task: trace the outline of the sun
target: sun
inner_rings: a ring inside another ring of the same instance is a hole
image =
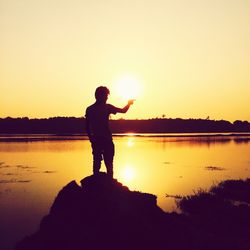
[[[141,85],[139,80],[136,76],[130,75],[124,75],[115,80],[114,84],[114,88],[116,92],[116,93],[119,97],[120,98],[124,100],[135,99],[137,99],[138,98],[141,91]]]

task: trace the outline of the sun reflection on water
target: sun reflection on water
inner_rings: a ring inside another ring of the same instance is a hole
[[[130,165],[125,165],[124,167],[120,169],[119,173],[119,177],[118,177],[122,182],[126,183],[130,182],[134,180],[136,176],[136,172],[134,167]]]
[[[128,139],[127,143],[126,143],[128,147],[133,147],[135,143],[134,140],[134,138],[128,138]]]

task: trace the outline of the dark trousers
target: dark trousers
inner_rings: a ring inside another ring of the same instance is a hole
[[[112,140],[112,138],[98,137],[94,137],[91,141],[92,150],[93,158],[93,171],[94,175],[99,173],[101,166],[101,162],[104,158],[104,162],[107,170],[107,174],[111,177],[113,178],[113,168],[114,148],[114,144]]]

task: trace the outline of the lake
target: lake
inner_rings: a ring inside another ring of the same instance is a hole
[[[250,178],[250,134],[234,135],[224,134],[220,135],[188,134],[176,135],[172,134],[148,135],[143,134],[135,135],[115,135],[114,140],[116,147],[116,152],[114,164],[114,177],[132,190],[150,193],[157,195],[158,205],[165,211],[177,211],[174,196],[191,194],[200,189],[208,189],[222,180],[231,179]],[[36,230],[42,217],[47,214],[58,192],[71,181],[75,180],[79,183],[81,179],[92,174],[92,157],[90,144],[86,137],[80,136],[23,135],[7,136],[1,135],[0,141],[0,249],[10,249],[16,241]],[[101,171],[106,171],[103,164]]]

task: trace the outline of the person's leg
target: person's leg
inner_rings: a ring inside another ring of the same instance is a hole
[[[104,149],[104,160],[107,171],[107,175],[112,178],[113,178],[113,166],[114,150],[114,144],[112,140],[108,141],[107,142]]]
[[[91,145],[92,145],[93,163],[93,174],[96,175],[99,173],[101,166],[102,156],[102,152],[100,143],[97,139],[93,141],[92,141]]]

